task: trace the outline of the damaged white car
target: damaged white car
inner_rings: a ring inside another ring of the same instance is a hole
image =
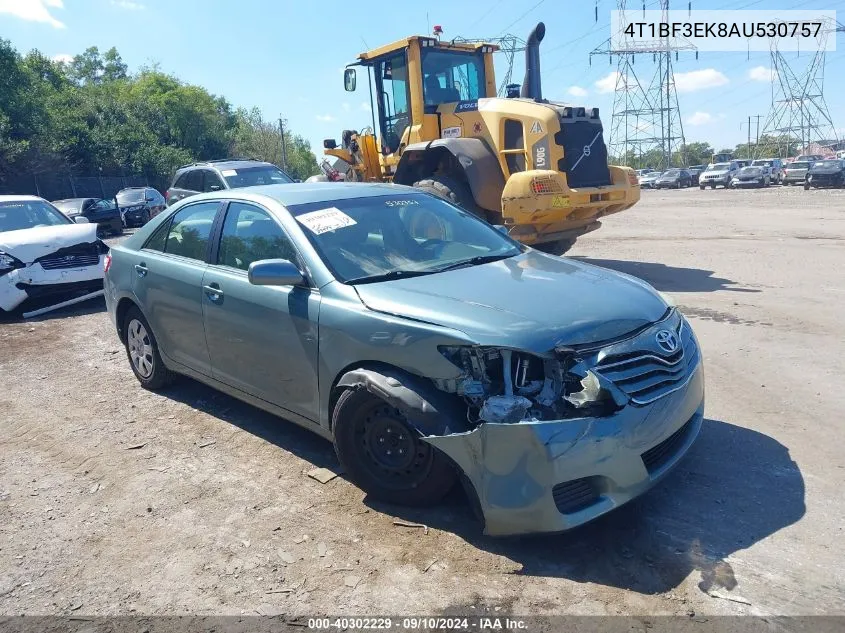
[[[148,389],[162,388],[177,374],[186,374],[331,439],[348,477],[371,496],[388,502],[420,505],[438,502],[461,478],[489,533],[497,535],[563,531],[595,518],[642,494],[673,468],[692,445],[703,421],[704,378],[700,352],[690,325],[661,295],[643,281],[589,264],[544,254],[520,244],[470,213],[420,190],[390,185],[317,183],[260,187],[199,194],[175,205],[110,252],[105,284],[106,301],[136,378]]]
[[[13,311],[30,299],[54,298],[58,301],[77,295],[85,297],[102,290],[103,263],[108,247],[96,237],[97,225],[88,223],[85,217],[74,223],[44,199],[33,196],[0,196],[0,311]]]

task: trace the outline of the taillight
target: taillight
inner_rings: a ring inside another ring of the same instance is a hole
[[[169,203],[170,194],[169,190],[167,190],[164,195],[165,201],[167,203]]]
[[[112,261],[112,257],[110,253],[107,253],[104,258],[104,273],[107,273],[109,271]]]

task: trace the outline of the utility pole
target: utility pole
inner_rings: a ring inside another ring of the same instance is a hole
[[[281,141],[282,159],[282,168],[287,172],[287,162],[286,143],[284,129],[284,121],[280,115],[279,121],[279,125]]]
[[[759,115],[755,115],[755,116],[757,120],[756,132],[755,153],[756,154],[758,146],[759,146],[760,134],[760,120],[763,116],[758,114]]]
[[[747,129],[748,138],[747,143],[747,158],[752,158],[751,145],[751,130],[750,126],[751,120],[751,115],[748,116]]]

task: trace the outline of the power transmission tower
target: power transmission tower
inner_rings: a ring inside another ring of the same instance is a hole
[[[617,58],[616,82],[609,143],[609,152],[614,159],[626,165],[631,161],[640,159],[648,153],[658,149],[660,159],[659,167],[672,167],[673,157],[680,155],[683,163],[685,141],[673,70],[673,53],[676,59],[680,51],[696,51],[695,45],[680,43],[667,38],[631,41],[624,33],[624,20],[620,20],[618,37],[609,39],[589,54],[591,62],[594,55],[609,56],[612,65],[613,57]],[[648,61],[651,57],[652,65],[643,69],[641,75],[649,80],[643,83],[635,69],[635,60],[638,55]],[[668,22],[669,0],[659,0],[664,22]],[[617,7],[623,16],[628,0],[617,0]]]
[[[498,90],[498,96],[505,96],[507,87],[512,81],[513,66],[516,53],[524,51],[526,46],[525,40],[512,34],[505,34],[497,37],[485,38],[467,38],[457,37],[451,41],[456,42],[479,43],[489,43],[498,45],[499,49],[498,52],[504,55],[507,68],[502,80],[499,85]]]
[[[824,96],[824,72],[826,60],[826,46],[828,38],[845,29],[842,25],[828,20],[816,38],[817,49],[808,62],[800,63],[800,57],[790,62],[778,48],[778,38],[773,38],[771,44],[772,86],[772,101],[762,135],[777,138],[781,156],[790,156],[793,143],[800,143],[799,153],[805,152],[811,143],[826,145],[838,142],[838,136]]]

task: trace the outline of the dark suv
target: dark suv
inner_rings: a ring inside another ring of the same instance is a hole
[[[197,193],[261,185],[294,183],[293,179],[273,164],[249,159],[221,159],[181,166],[175,173],[173,183],[166,193],[167,204],[169,205]]]

